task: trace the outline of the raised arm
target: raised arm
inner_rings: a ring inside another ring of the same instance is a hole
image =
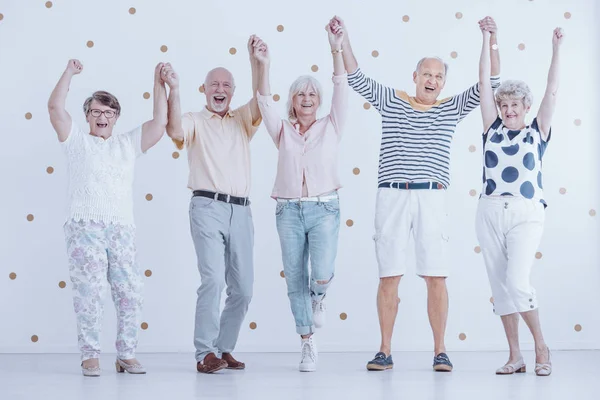
[[[257,65],[260,71],[260,81],[258,87],[258,97],[257,102],[267,131],[278,148],[283,125],[282,127],[282,121],[275,109],[271,95],[269,74],[270,64],[270,55],[267,44],[259,40],[249,48],[250,56]]]
[[[251,35],[248,42],[248,48],[251,67],[252,79],[252,98],[250,102],[250,106],[252,117],[252,124],[256,123],[261,116],[260,110],[257,103],[256,94],[262,78],[264,74],[264,70],[253,55],[253,48],[260,46],[263,42],[257,36]]]
[[[347,111],[347,75],[344,66],[342,45],[345,34],[343,27],[338,24],[332,24],[331,22],[324,27],[328,33],[328,38],[332,54],[334,75],[333,80],[334,86],[333,91],[333,95],[330,114],[330,118],[338,135],[342,135]]]
[[[158,142],[162,137],[165,131],[168,119],[168,110],[167,97],[165,83],[166,79],[173,79],[174,73],[170,64],[165,64],[161,62],[155,67],[153,97],[153,118],[143,124],[142,129],[141,148],[144,153]]]
[[[182,148],[184,143],[185,135],[182,122],[182,118],[180,98],[179,79],[178,75],[171,69],[169,72],[167,79],[169,85],[168,106],[168,119],[166,129],[167,134],[177,145],[177,147]]]
[[[354,73],[358,68],[358,63],[353,53],[348,34],[345,24],[341,18],[335,15],[330,21],[329,26],[332,31],[337,32],[337,30],[341,28],[343,32],[343,40],[341,46],[343,51],[342,56],[345,69],[348,73]]]
[[[547,80],[546,90],[537,115],[537,120],[541,135],[544,141],[548,140],[553,116],[555,109],[556,101],[556,97],[559,85],[559,77],[560,47],[562,44],[564,34],[562,28],[556,28],[553,33],[552,43],[553,45],[553,51],[552,58]]]
[[[78,60],[72,59],[68,63],[66,68],[52,92],[48,102],[48,109],[51,123],[58,136],[59,141],[63,142],[68,138],[71,128],[72,120],[70,115],[65,109],[66,100],[72,77],[82,72],[83,66]]]
[[[345,68],[348,74],[348,82],[349,86],[364,98],[380,112],[394,92],[393,88],[385,86],[370,78],[363,74],[359,67],[353,54],[348,35],[348,31],[344,22],[337,15],[331,19],[330,24],[332,28],[341,27],[344,33],[344,39],[342,42],[342,52]]]
[[[479,23],[483,38],[479,66],[479,78],[480,100],[480,105],[484,129],[483,132],[487,132],[490,127],[498,117],[498,112],[496,107],[494,95],[490,78],[491,71],[490,46],[491,31],[487,30],[481,20]]]

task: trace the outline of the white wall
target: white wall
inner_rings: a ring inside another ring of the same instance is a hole
[[[498,21],[503,78],[524,79],[535,92],[534,113],[543,94],[551,53],[551,31],[558,25],[565,29],[560,90],[552,137],[545,159],[545,186],[548,203],[546,230],[532,277],[539,296],[543,329],[552,349],[600,348],[598,302],[599,216],[590,216],[590,209],[600,211],[597,119],[599,71],[597,23],[593,0],[531,1],[526,0],[371,1],[350,0],[289,2],[266,0],[244,1],[93,1],[56,0],[49,9],[43,2],[0,2],[0,130],[3,142],[0,148],[0,352],[75,352],[76,332],[62,229],[66,195],[66,164],[47,116],[46,100],[70,57],[82,60],[85,72],[74,78],[67,104],[76,121],[83,124],[82,102],[93,90],[106,89],[119,97],[124,110],[117,129],[127,130],[151,117],[153,100],[143,99],[143,92],[152,92],[153,69],[158,61],[170,61],[181,76],[183,110],[199,110],[205,102],[198,89],[209,69],[220,64],[232,69],[238,85],[234,105],[247,101],[252,92],[246,45],[249,34],[259,34],[270,46],[272,57],[272,91],[281,95],[279,106],[283,116],[289,84],[300,74],[314,74],[325,86],[324,111],[330,106],[332,64],[324,26],[334,13],[345,18],[359,63],[365,72],[384,83],[413,93],[411,74],[418,59],[429,54],[444,57],[450,64],[448,82],[442,96],[452,95],[476,82],[481,37],[476,20],[491,14]],[[187,159],[184,151],[178,159],[173,158],[174,147],[166,137],[138,163],[134,191],[140,263],[153,274],[145,280],[145,320],[149,327],[140,333],[140,351],[191,351],[196,290],[200,282],[188,222]],[[374,109],[364,110],[364,100],[351,90],[349,123],[340,150],[342,222],[336,277],[328,297],[329,323],[319,336],[320,350],[375,351],[380,343],[375,301],[378,280],[372,235],[381,119]],[[505,349],[506,345],[499,319],[492,312],[488,282],[474,230],[475,211],[481,186],[480,116],[478,108],[458,127],[453,146],[451,205],[452,276],[448,281],[451,305],[446,340],[450,350]],[[240,336],[238,351],[296,351],[298,345],[283,279],[271,192],[278,155],[263,126],[252,143],[252,194],[256,236],[255,259],[255,294]],[[431,350],[432,339],[427,319],[424,283],[416,277],[412,263],[400,289],[401,304],[393,342],[396,350]],[[107,295],[103,350],[114,351],[115,315]],[[524,348],[532,343],[523,325]]]

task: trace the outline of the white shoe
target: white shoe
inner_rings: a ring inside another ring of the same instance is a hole
[[[325,296],[321,296],[320,300],[312,299],[313,321],[315,328],[322,328],[326,321],[326,313]]]
[[[301,360],[299,366],[299,371],[304,372],[312,372],[316,371],[316,366],[318,357],[318,353],[315,342],[312,336],[306,339],[301,339]]]

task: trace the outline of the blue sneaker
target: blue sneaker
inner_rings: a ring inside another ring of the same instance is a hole
[[[386,357],[384,352],[378,352],[373,360],[369,361],[367,365],[367,369],[373,371],[381,371],[393,368],[393,362],[391,354]]]
[[[452,371],[453,367],[452,363],[451,363],[447,354],[445,353],[441,353],[434,357],[433,364],[433,369],[436,371],[448,372]]]

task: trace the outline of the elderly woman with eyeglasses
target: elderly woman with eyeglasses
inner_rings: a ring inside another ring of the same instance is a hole
[[[543,234],[546,203],[542,181],[542,160],[551,137],[551,124],[555,109],[559,78],[559,51],[564,36],[561,28],[554,29],[552,38],[553,52],[547,80],[546,90],[537,114],[529,124],[524,120],[531,107],[533,98],[529,87],[523,81],[504,81],[494,94],[489,82],[490,48],[486,45],[490,34],[482,20],[479,25],[484,37],[480,62],[481,109],[484,127],[483,142],[483,188],[478,207],[476,221],[476,230],[485,263],[493,297],[494,311],[501,318],[508,341],[510,352],[508,363],[496,370],[497,374],[512,374],[526,371],[526,366],[520,351],[518,334],[519,316],[523,318],[533,335],[536,357],[534,373],[539,376],[549,376],[552,371],[550,352],[544,340],[539,318],[537,293],[529,281],[535,254]]]
[[[330,113],[322,118],[317,118],[317,112],[322,102],[322,91],[319,82],[311,76],[301,76],[291,84],[287,106],[287,118],[281,119],[275,110],[267,78],[259,88],[258,102],[266,128],[279,151],[277,174],[272,196],[277,202],[275,213],[291,310],[295,320],[296,331],[301,337],[301,359],[298,370],[307,372],[316,370],[318,354],[313,335],[315,328],[321,328],[325,321],[325,296],[333,278],[340,221],[340,211],[337,190],[341,187],[337,169],[338,144],[342,136],[346,116],[347,90],[347,77],[342,58],[343,29],[327,24],[326,28],[333,58],[333,95]],[[257,47],[257,59],[263,63],[269,64],[269,56],[265,45]]]
[[[135,358],[143,299],[141,270],[136,261],[135,231],[132,189],[135,159],[145,153],[159,141],[165,130],[167,122],[167,101],[165,84],[172,80],[170,65],[161,63],[156,66],[154,81],[154,110],[152,119],[123,134],[113,134],[114,127],[121,114],[121,107],[116,97],[106,91],[97,91],[84,101],[83,108],[87,126],[79,126],[64,108],[72,77],[82,72],[84,66],[77,60],[70,60],[49,99],[48,106],[50,120],[68,162],[68,206],[64,228],[78,332],[78,343],[81,354],[83,376],[99,376],[100,335],[103,312],[103,298],[108,282],[117,313],[116,364],[117,372],[146,373],[145,369]]]

